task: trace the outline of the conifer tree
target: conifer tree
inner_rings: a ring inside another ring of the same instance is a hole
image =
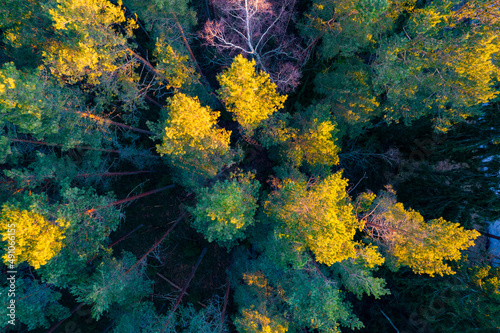
[[[467,117],[480,114],[479,106],[494,99],[498,94],[493,85],[499,80],[500,70],[494,58],[499,51],[500,43],[498,36],[499,25],[493,14],[499,8],[495,5],[485,7],[484,19],[472,22],[478,14],[471,11],[454,12],[451,1],[443,0],[433,2],[423,8],[415,9],[405,27],[404,34],[393,36],[381,45],[377,53],[377,60],[373,66],[377,73],[375,84],[379,91],[387,95],[387,103],[384,107],[387,121],[403,121],[408,125],[414,120],[427,115],[432,116],[436,130],[447,131],[452,124],[463,121]]]
[[[71,288],[71,292],[75,295],[78,301],[88,304],[92,304],[92,316],[98,320],[112,305],[116,305],[123,306],[130,305],[137,301],[142,297],[151,293],[151,289],[150,282],[144,279],[144,266],[137,266],[131,271],[127,270],[136,262],[136,258],[129,252],[124,252],[121,259],[117,259],[109,256],[105,256],[92,275],[86,280]]]
[[[37,329],[48,329],[51,322],[66,319],[70,314],[69,309],[59,303],[62,295],[53,288],[50,284],[42,283],[27,276],[22,276],[16,275],[15,290],[16,310],[15,314],[16,318],[16,326],[20,327],[19,323],[25,324],[29,331]],[[9,313],[8,304],[9,300],[14,298],[8,297],[10,287],[0,288],[0,294],[2,298],[0,301],[1,306],[0,315],[4,318],[10,318],[6,315]]]
[[[257,207],[258,192],[260,185],[254,178],[253,173],[232,173],[230,178],[222,182],[218,181],[211,187],[204,187],[197,192],[198,202],[192,212],[194,218],[193,223],[194,227],[200,232],[204,234],[208,241],[217,241],[217,243],[229,249],[246,236],[244,231],[254,224],[254,217]]]

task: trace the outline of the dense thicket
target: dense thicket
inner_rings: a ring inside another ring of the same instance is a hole
[[[491,267],[486,230],[488,223],[499,218],[499,148],[500,5],[494,0],[374,0],[156,0],[152,1],[120,0],[10,0],[0,3],[0,228],[3,279],[0,283],[0,329],[13,331],[146,332],[325,332],[360,330],[368,332],[405,331],[492,331],[500,328],[500,269]],[[15,269],[16,295],[12,297],[7,272]],[[16,318],[8,320],[10,301],[16,300]]]

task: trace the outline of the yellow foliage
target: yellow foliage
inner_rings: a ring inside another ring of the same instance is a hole
[[[294,144],[294,148],[300,150],[303,155],[304,161],[313,166],[318,165],[336,165],[339,161],[338,155],[339,149],[335,143],[336,139],[332,133],[335,131],[335,125],[330,121],[320,122],[314,118],[312,127],[306,132],[295,137]]]
[[[262,71],[256,73],[254,60],[249,61],[241,55],[238,55],[229,69],[217,77],[221,87],[218,92],[226,107],[229,112],[233,113],[235,119],[247,134],[253,134],[253,130],[264,120],[268,118],[273,113],[282,108],[287,96],[280,96],[276,91],[276,85],[270,79],[269,75]]]
[[[254,285],[260,288],[266,288],[268,283],[267,279],[266,278],[261,271],[256,271],[256,272],[246,273],[243,274],[243,278],[245,282],[249,285]]]
[[[284,326],[273,321],[271,319],[255,310],[249,309],[245,309],[241,311],[243,316],[244,317],[239,320],[242,325],[244,330],[243,332],[254,333],[284,333],[288,331],[288,328],[286,324]]]
[[[276,189],[271,195],[269,200],[265,202],[265,211],[267,215],[277,218],[281,223],[277,230],[278,234],[288,238],[311,250],[315,254],[317,262],[329,265],[356,256],[355,247],[356,243],[352,240],[357,229],[363,228],[361,224],[353,214],[353,209],[346,192],[347,180],[342,178],[341,172],[329,176],[316,184],[288,179],[277,185]]]
[[[457,223],[448,222],[441,218],[425,222],[421,214],[411,209],[405,210],[403,204],[393,202],[391,198],[383,197],[376,203],[378,207],[374,214],[373,221],[367,224],[370,228],[370,223],[378,232],[383,241],[388,253],[397,258],[396,267],[402,265],[408,266],[416,273],[433,275],[456,274],[444,261],[449,260],[458,261],[461,257],[461,251],[474,245],[474,241],[480,234],[475,230],[466,230]]]
[[[88,82],[92,84],[99,84],[101,76],[105,73],[112,73],[122,66],[127,56],[126,52],[127,37],[132,37],[132,30],[138,26],[133,19],[125,19],[121,0],[115,5],[106,0],[58,0],[57,8],[48,10],[54,22],[54,29],[61,33],[66,31],[73,36],[68,43],[58,42],[48,46],[48,52],[44,52],[45,61],[50,66],[52,71],[56,76],[63,77],[71,83],[81,80],[83,76],[87,75]],[[125,37],[115,32],[115,24],[122,24],[126,32]]]
[[[9,257],[9,251],[2,257],[5,263],[13,263],[9,260],[13,260],[17,264],[26,261],[36,269],[45,264],[53,257],[58,254],[63,246],[62,241],[65,237],[63,233],[69,225],[69,222],[61,219],[51,222],[40,214],[11,207],[4,205],[0,217],[0,228],[2,236],[2,240],[8,242],[7,249],[10,244],[14,250],[14,257]]]
[[[174,49],[162,39],[157,39],[155,51],[155,56],[158,60],[157,71],[164,75],[167,82],[166,88],[174,87],[172,88],[178,89],[191,83],[194,79],[198,79],[198,76],[188,62],[188,56],[183,56],[173,50]]]
[[[166,124],[162,145],[157,145],[157,151],[162,155],[166,154],[173,155],[183,155],[194,150],[198,152],[213,151],[220,154],[224,154],[229,151],[229,142],[231,132],[217,128],[217,120],[220,113],[215,111],[211,111],[210,107],[202,107],[198,99],[190,97],[182,93],[178,93],[169,100],[169,115]]]

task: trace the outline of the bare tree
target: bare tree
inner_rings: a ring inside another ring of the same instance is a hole
[[[300,73],[299,69],[303,51],[300,45],[300,40],[296,37],[286,33],[289,22],[293,19],[295,0],[211,0],[219,19],[214,21],[208,21],[200,34],[208,45],[215,46],[228,62],[238,53],[255,59],[259,69],[263,70],[268,73],[281,91],[285,92],[294,89],[299,83]]]

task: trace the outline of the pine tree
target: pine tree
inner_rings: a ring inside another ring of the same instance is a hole
[[[233,173],[230,178],[222,182],[218,181],[211,187],[204,187],[197,191],[197,203],[192,212],[194,218],[193,225],[199,232],[203,233],[208,241],[217,241],[217,243],[229,249],[236,244],[238,240],[245,238],[245,230],[255,223],[254,218],[257,208],[257,198],[260,185],[254,178],[253,173]]]

